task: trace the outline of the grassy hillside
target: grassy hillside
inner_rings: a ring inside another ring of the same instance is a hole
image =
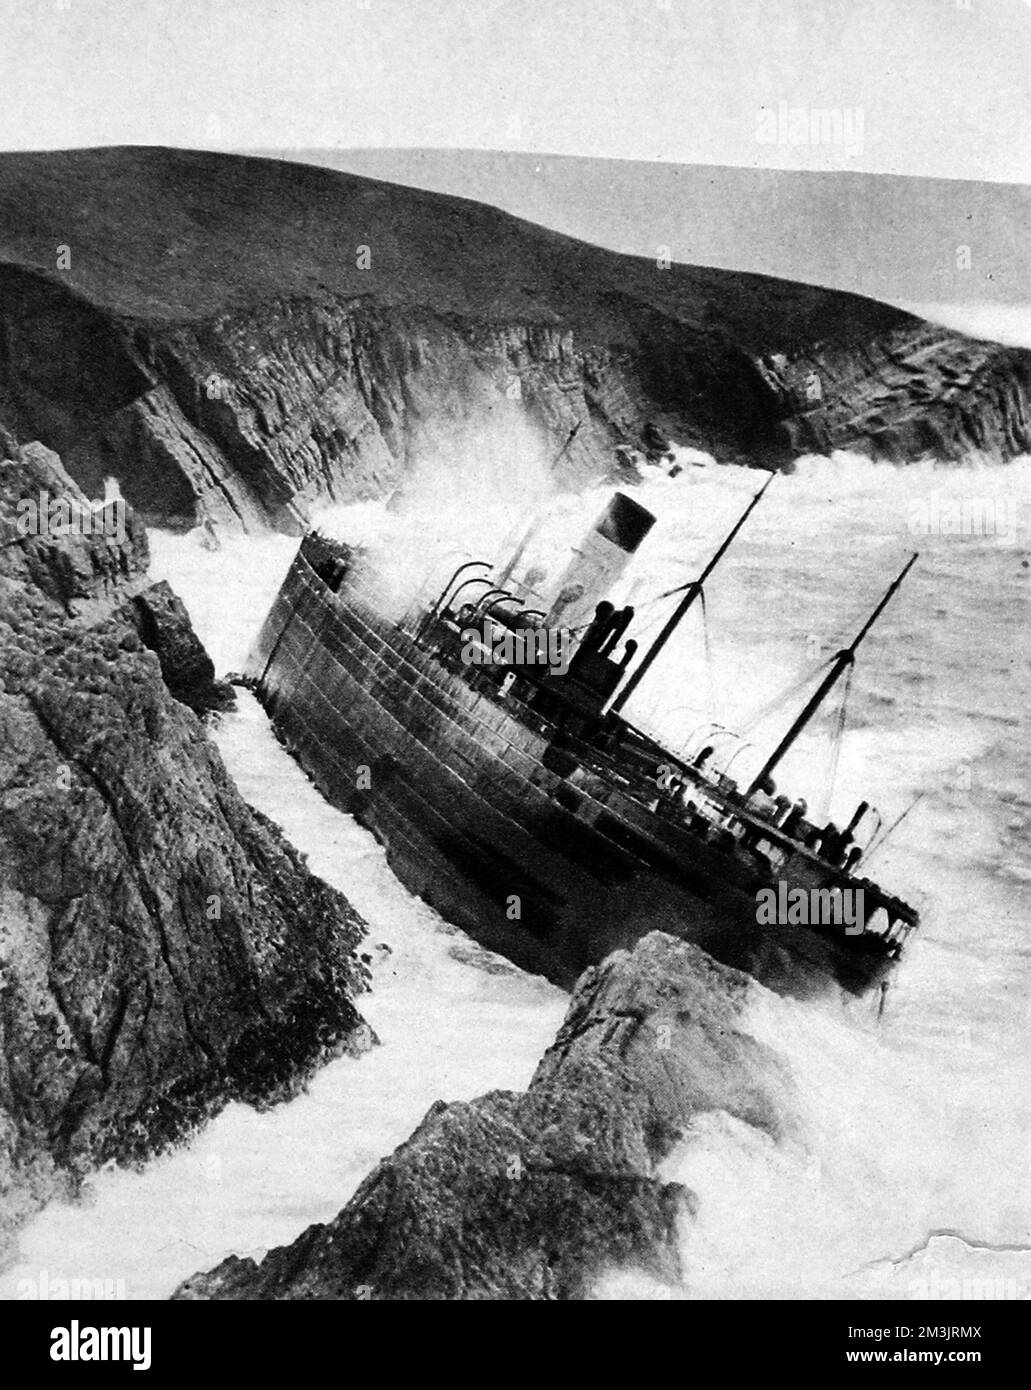
[[[627,254],[652,255],[657,244],[669,245],[674,260],[799,280],[904,305],[935,302],[954,305],[1031,305],[1031,186],[850,171],[819,171],[678,164],[502,151],[430,149],[346,149],[290,152],[289,157],[353,173],[474,199],[561,232]],[[970,264],[956,250],[970,247]]]
[[[0,258],[55,274],[96,304],[126,317],[190,321],[278,296],[327,292],[395,305],[413,305],[483,321],[569,324],[596,341],[617,342],[626,334],[627,301],[637,301],[691,325],[724,331],[748,351],[764,351],[821,340],[852,342],[905,321],[898,312],[860,298],[763,277],[679,266],[661,270],[652,262],[603,251],[517,219],[482,204],[290,162],[159,148],[131,148],[0,155]],[[70,248],[70,269],[57,271],[61,246]],[[360,247],[369,247],[372,268],[358,269]]]

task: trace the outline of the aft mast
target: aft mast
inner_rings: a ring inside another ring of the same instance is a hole
[[[803,731],[827,695],[847,668],[853,664],[857,649],[905,578],[918,556],[915,552],[885,593],[860,631],[850,645],[837,653],[827,674],[777,747],[767,760],[750,785],[747,794],[750,795],[763,785]]]

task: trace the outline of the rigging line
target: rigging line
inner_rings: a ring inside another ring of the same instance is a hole
[[[633,605],[636,618],[670,595],[666,593],[653,596]],[[570,636],[576,637],[581,635],[590,627],[594,620],[593,617],[576,627],[568,629]],[[634,634],[638,639],[651,631],[657,626],[660,615],[656,615],[645,629],[639,631],[635,629]],[[669,591],[676,594],[680,589]]]
[[[854,665],[850,665],[846,673],[841,699],[832,739],[832,750],[830,770],[822,803],[822,814],[821,819],[825,820],[829,818],[831,802],[838,770],[847,714],[847,706],[854,669]]]
[[[833,663],[835,657],[829,657],[813,670],[808,670],[790,685],[772,696],[770,700],[754,712],[740,727],[742,734],[752,731],[758,723],[772,715],[780,706],[790,700],[824,670]]]
[[[645,627],[638,629],[634,628],[634,637],[639,643],[650,633],[656,628],[662,619],[663,614],[657,614]]]
[[[665,593],[654,595],[650,598],[646,599],[637,606],[639,612],[640,611],[647,609],[669,597],[671,593]],[[670,591],[673,592],[680,592],[678,591]]]
[[[655,602],[683,592],[695,581],[692,580],[656,595]]]
[[[879,852],[889,838],[916,806],[927,794],[926,790],[919,793],[890,826],[884,830],[871,846],[864,857],[864,866],[868,866],[872,857]]]
[[[645,627],[634,629],[633,634],[640,644],[650,633],[652,633],[663,619],[664,614],[660,613],[652,617]],[[636,608],[635,612],[637,616],[669,595],[659,595],[651,599],[646,600]],[[701,597],[703,591],[699,590],[699,594]]]
[[[704,647],[708,682],[709,706],[709,713],[714,716],[717,706],[717,696],[714,665],[712,651],[710,626],[708,621],[707,604],[704,589],[700,589],[699,595],[701,610]]]
[[[640,616],[640,614],[660,601],[666,595],[657,595],[634,606],[635,618]],[[568,629],[570,636],[576,637],[581,635],[593,624],[593,617],[576,627]],[[638,639],[654,629],[660,620],[661,615],[656,615],[645,629],[638,631],[635,627],[634,634]]]

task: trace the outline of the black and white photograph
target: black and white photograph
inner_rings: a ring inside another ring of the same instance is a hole
[[[42,1374],[226,1371],[295,1324],[286,1308],[200,1314],[191,1302],[686,1302],[688,1337],[704,1348],[793,1328],[782,1362],[842,1373],[854,1362],[995,1365],[1031,1284],[1031,4],[1022,0],[0,0],[0,1319]],[[224,1362],[191,1360],[200,1326],[235,1329]],[[321,1311],[304,1324],[345,1338],[370,1315]]]

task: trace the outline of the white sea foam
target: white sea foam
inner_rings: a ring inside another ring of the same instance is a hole
[[[839,455],[801,460],[794,475],[777,479],[708,589],[712,680],[697,620],[668,648],[631,710],[678,740],[709,717],[742,723],[776,691],[842,644],[914,547],[922,559],[862,650],[831,811],[846,816],[861,794],[878,804],[888,825],[921,796],[874,864],[878,877],[922,905],[925,922],[879,1024],[866,1006],[847,1012],[758,995],[750,1026],[793,1070],[804,1140],[782,1147],[722,1114],[704,1116],[664,1168],[699,1194],[698,1218],[683,1223],[684,1296],[1023,1297],[1031,1283],[1030,1244],[1027,925],[1031,866],[1031,751],[1026,734],[1031,652],[1028,642],[1031,464],[945,470],[927,462],[900,469]],[[243,794],[277,820],[319,873],[342,888],[370,922],[375,988],[360,1004],[383,1043],[362,1060],[341,1059],[318,1074],[307,1094],[263,1114],[234,1104],[184,1149],[135,1172],[105,1171],[90,1182],[88,1203],[52,1206],[24,1230],[19,1265],[4,1274],[0,1294],[15,1297],[21,1278],[125,1278],[130,1297],[165,1296],[179,1279],[231,1252],[256,1254],[337,1211],[372,1164],[408,1134],[431,1103],[525,1083],[565,1010],[560,992],[486,955],[399,887],[372,838],[324,804],[274,739],[256,702],[245,694],[217,738]],[[236,539],[212,554],[193,537],[154,534],[154,572],[180,591],[220,670],[238,669],[296,546],[282,537]],[[645,605],[648,597],[693,577],[762,479],[746,469],[687,468],[678,479],[654,478],[635,492],[661,519],[622,585],[654,627],[672,603]],[[1014,545],[988,534],[912,534],[912,516],[933,490],[947,498],[980,496],[1017,505],[1020,523]],[[439,549],[484,544],[489,526],[466,535],[449,521],[419,528],[370,503],[327,519],[354,540],[378,534],[425,560],[429,530],[440,532]],[[833,711],[777,774],[786,789],[819,799]],[[608,496],[604,489],[556,505],[543,545],[557,561]],[[598,1292],[605,1297],[669,1296],[631,1271],[618,1272]],[[758,756],[787,724],[798,697],[752,732]]]

